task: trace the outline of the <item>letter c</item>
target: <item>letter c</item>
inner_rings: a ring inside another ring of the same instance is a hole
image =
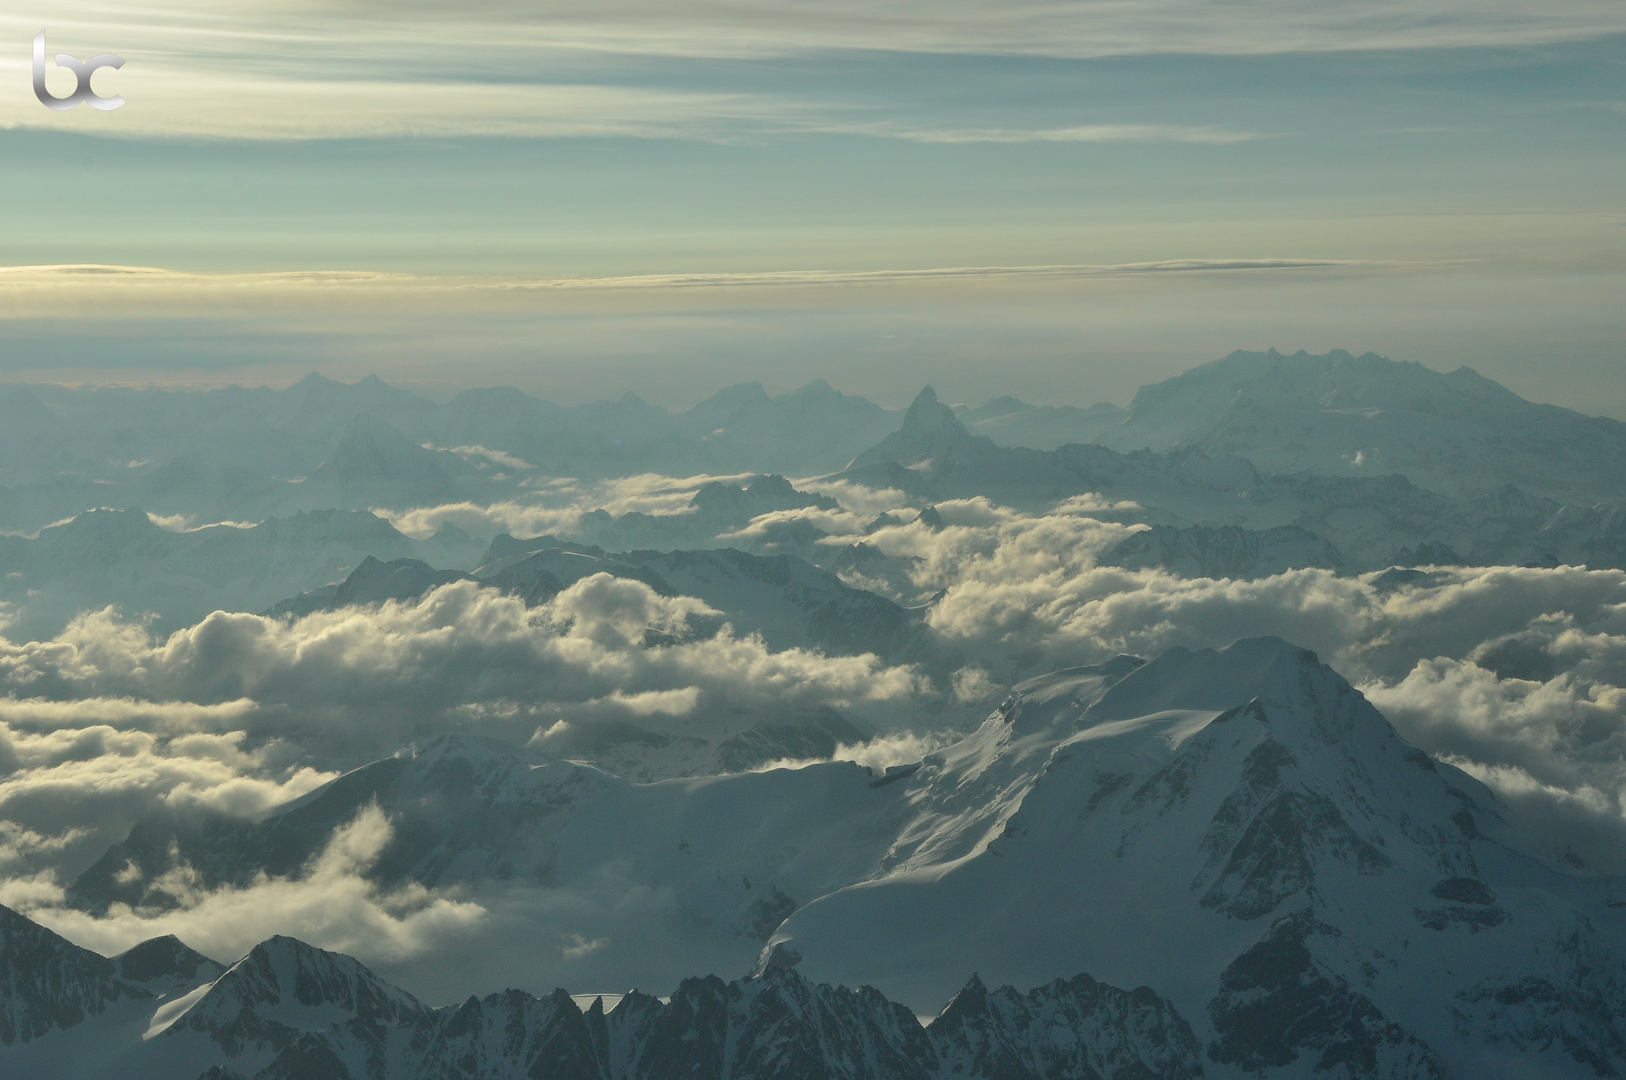
[[[58,54],[56,58],[58,65],[74,70],[79,80],[74,96],[75,101],[84,100],[93,108],[105,111],[120,108],[125,102],[122,96],[104,97],[97,95],[91,87],[91,76],[99,68],[106,67],[120,69],[125,61],[115,54],[99,54],[84,63],[67,54]]]

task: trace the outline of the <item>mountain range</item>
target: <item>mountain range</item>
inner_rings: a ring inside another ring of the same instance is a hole
[[[880,775],[843,761],[695,779],[633,784],[589,766],[456,735],[356,771],[255,823],[191,833],[158,823],[141,826],[73,886],[73,902],[88,910],[161,910],[176,869],[210,888],[296,874],[357,814],[377,811],[401,825],[370,871],[381,885],[410,881],[494,901],[516,887],[541,898],[589,886],[613,866],[622,888],[658,887],[658,907],[572,923],[599,946],[565,962],[541,960],[557,932],[540,923],[513,939],[479,973],[492,980],[569,972],[590,985],[674,984],[693,971],[795,972],[817,983],[870,986],[918,1011],[954,998],[968,1009],[1010,1018],[1068,1015],[1074,1031],[1091,1015],[1066,997],[1086,990],[1142,1034],[1097,1036],[1133,1047],[1152,1024],[1167,1060],[1101,1076],[1590,1077],[1626,1069],[1626,881],[1589,871],[1580,856],[1518,826],[1479,781],[1406,745],[1362,695],[1308,652],[1270,638],[1060,671],[1021,685],[972,735]],[[824,1072],[746,1071],[726,1054],[708,1075],[1090,1075],[1074,1065],[1034,1067],[1035,1043],[977,1035],[964,1072],[942,1072],[943,1048],[910,1050],[924,1072],[885,1071],[822,1042]],[[995,983],[1053,987],[1036,998],[965,985],[968,969]],[[374,1015],[388,1032],[413,1010],[379,990]],[[193,1028],[248,1014],[234,1003],[199,1013]],[[754,1000],[755,990],[715,987],[719,1000]],[[736,1031],[719,1005],[712,1032]],[[1008,1073],[987,1063],[1009,1051]],[[1070,1034],[1041,1043],[1065,1051]]]
[[[1131,519],[1198,530],[1177,543],[1167,532],[1147,550],[1122,553],[1171,568],[1204,547],[1277,548],[1262,565],[1327,565],[1362,571],[1388,566],[1417,545],[1435,545],[1475,564],[1626,566],[1626,513],[1619,504],[1570,505],[1505,482],[1488,490],[1453,496],[1419,487],[1403,474],[1353,476],[1309,472],[1265,473],[1247,458],[1185,444],[1163,452],[1147,449],[1121,452],[1102,445],[1071,444],[1054,451],[998,446],[986,437],[974,435],[928,386],[911,405],[899,430],[859,455],[837,478],[870,487],[895,489],[926,503],[983,496],[1005,505],[1040,511],[1076,495],[1093,494],[1138,505]],[[1226,528],[1262,532],[1297,529],[1250,539]],[[1488,483],[1498,477],[1492,455],[1481,477]],[[1281,547],[1288,535],[1298,537],[1296,555]],[[1568,483],[1557,478],[1545,488],[1563,490]],[[1194,563],[1228,557],[1218,550]]]
[[[152,939],[111,960],[82,949],[6,908],[0,910],[0,1062],[38,1080],[75,1080],[114,1075],[140,1080],[458,1080],[659,1080],[762,1077],[780,1080],[1008,1080],[1060,1076],[1089,1080],[1142,1075],[1184,1080],[1202,1075],[1197,1044],[1167,1003],[1145,988],[1127,992],[1081,975],[1019,993],[1008,986],[990,992],[975,975],[929,1024],[874,990],[819,985],[781,967],[727,983],[716,976],[686,979],[665,999],[638,992],[594,998],[585,1010],[563,989],[541,997],[511,989],[432,1009],[354,960],[286,937],[268,938],[227,969],[170,938]]]
[[[1244,457],[1266,472],[1358,477],[1402,474],[1422,488],[1454,496],[1484,493],[1507,484],[1569,505],[1626,502],[1626,423],[1530,402],[1465,366],[1446,373],[1368,353],[1358,357],[1338,349],[1318,357],[1302,351],[1288,356],[1272,350],[1264,353],[1238,352],[1137,392],[1119,423],[1102,429],[1093,441],[1118,450],[1196,448],[1213,455]]]
[[[817,382],[772,398],[756,383],[727,388],[677,415],[628,395],[618,400],[564,407],[509,389],[470,390],[439,404],[371,378],[347,385],[312,375],[285,390],[231,388],[202,392],[39,386],[13,388],[0,397],[0,528],[28,533],[96,506],[141,506],[162,517],[183,516],[199,521],[251,521],[313,509],[418,506],[513,495],[530,476],[616,477],[652,472],[670,475],[765,473],[810,476],[840,471],[897,428],[898,413]],[[1419,489],[1470,502],[1511,484],[1534,498],[1577,509],[1626,500],[1626,423],[1529,402],[1465,367],[1447,374],[1370,355],[1271,352],[1234,354],[1137,392],[1129,406],[1034,406],[1005,397],[958,413],[963,427],[1001,447],[1054,451],[1070,445],[1095,445],[1120,451],[1198,451],[1215,477],[1239,457],[1266,475],[1304,473],[1357,480],[1404,476]]]

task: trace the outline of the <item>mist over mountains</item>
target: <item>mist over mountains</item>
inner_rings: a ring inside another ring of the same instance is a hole
[[[775,398],[749,383],[675,414],[635,398],[565,408],[509,390],[470,391],[441,404],[373,380],[203,392],[23,386],[0,392],[0,1068],[40,1076],[637,1077],[1602,1076],[1626,1063],[1626,424],[1527,402],[1465,368],[1446,375],[1378,356],[1238,353],[1139,392],[1128,406],[946,405],[929,386],[901,413],[815,383]]]

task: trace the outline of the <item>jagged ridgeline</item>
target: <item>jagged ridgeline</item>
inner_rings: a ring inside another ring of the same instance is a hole
[[[1202,1075],[1197,1039],[1168,1003],[1144,987],[1128,992],[1079,975],[1020,993],[1009,987],[990,992],[975,975],[929,1024],[875,990],[816,985],[792,970],[771,966],[755,977],[726,983],[715,976],[685,980],[664,1000],[634,990],[609,1003],[595,996],[586,1008],[562,988],[542,998],[514,989],[435,1009],[387,983],[356,961],[283,936],[267,940],[226,970],[172,938],[154,939],[111,959],[82,949],[6,908],[0,909],[0,1068],[6,1075],[50,1080],[115,1076],[132,1080],[489,1080],[649,1080],[754,1077],[788,1080],[895,1080],[1150,1077],[1184,1080]]]

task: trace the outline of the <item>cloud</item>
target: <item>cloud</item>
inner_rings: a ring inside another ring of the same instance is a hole
[[[532,472],[536,467],[530,463],[499,450],[493,450],[479,445],[448,447],[450,452],[472,462],[483,460],[517,472]],[[436,449],[431,444],[425,448]]]
[[[1034,674],[1127,653],[1151,657],[1173,646],[1218,647],[1242,636],[1277,635],[1312,649],[1364,691],[1409,740],[1483,778],[1529,821],[1546,823],[1532,833],[1573,846],[1590,865],[1626,868],[1618,856],[1626,831],[1626,572],[1579,568],[1490,567],[1441,569],[1424,582],[1393,589],[1377,573],[1350,577],[1310,568],[1252,580],[1216,580],[1096,565],[1097,555],[1138,527],[1097,520],[1135,509],[1085,496],[1044,515],[1022,514],[979,499],[937,504],[945,527],[933,531],[917,521],[836,536],[830,543],[864,540],[906,564],[918,593],[934,597],[926,619],[942,649],[967,661],[947,678],[949,691],[963,702]],[[862,518],[825,517],[833,525]]]
[[[765,21],[761,12],[715,10],[708,15],[651,8],[629,23],[602,6],[559,19],[536,19],[508,8],[461,10],[453,20],[437,12],[372,14],[244,8],[202,20],[183,3],[156,3],[130,19],[127,12],[54,19],[47,28],[49,51],[117,50],[127,64],[98,78],[98,86],[126,97],[126,106],[109,113],[45,111],[25,93],[0,100],[0,126],[72,131],[128,138],[156,135],[239,140],[431,137],[696,139],[720,142],[812,133],[851,134],[925,142],[1144,142],[1231,143],[1255,136],[1218,126],[1106,122],[1042,127],[965,127],[868,121],[839,85],[794,91],[783,85],[764,90],[728,77],[730,66],[713,61],[878,46],[871,14],[815,20],[831,33],[823,39],[785,32],[799,19],[790,4]],[[0,62],[0,73],[26,86],[30,57],[22,49]],[[27,43],[40,26],[14,18],[0,18],[5,39]],[[910,35],[896,39],[896,47],[926,52],[960,51]],[[59,94],[72,87],[69,75],[48,64],[46,84]],[[935,25],[918,18],[893,22],[894,31]],[[985,37],[970,52],[986,55],[991,40]],[[301,33],[289,34],[289,19],[297,18]]]
[[[392,891],[381,891],[364,877],[390,840],[393,827],[374,804],[335,831],[327,845],[296,878],[260,876],[250,885],[199,891],[194,878],[183,870],[167,876],[161,887],[179,902],[178,908],[158,913],[116,905],[102,918],[46,902],[39,894],[24,908],[30,917],[85,947],[110,955],[157,935],[174,934],[203,953],[231,962],[271,935],[286,934],[327,949],[353,954],[373,963],[405,960],[479,931],[487,912],[478,904],[441,895],[414,884]]]
[[[578,581],[545,604],[529,609],[521,601],[468,581],[446,586],[414,602],[318,613],[290,622],[248,614],[219,612],[161,642],[150,640],[142,627],[101,611],[78,619],[54,641],[0,648],[0,674],[20,685],[49,684],[69,694],[108,686],[133,695],[216,705],[251,698],[262,710],[271,705],[314,710],[338,709],[430,715],[467,701],[506,698],[579,702],[697,686],[709,697],[728,702],[782,700],[827,703],[888,699],[914,691],[915,677],[903,669],[884,668],[874,657],[829,658],[803,649],[772,653],[758,640],[727,633],[650,648],[643,644],[648,631],[683,636],[691,615],[712,613],[700,600],[660,596],[641,582],[599,574]]]
[[[501,531],[520,537],[578,534],[583,513],[601,509],[615,516],[636,512],[659,516],[693,514],[692,499],[701,486],[711,482],[739,483],[755,474],[672,477],[654,474],[639,475],[607,479],[588,484],[569,477],[546,478],[531,486],[532,495],[529,501],[506,500],[488,504],[465,502],[399,510],[376,508],[372,510],[407,535],[421,539],[431,536],[443,525],[449,523],[474,533]]]
[[[1001,688],[989,675],[987,671],[979,667],[967,666],[954,672],[951,682],[952,693],[956,700],[967,704],[990,700]]]
[[[850,481],[819,478],[804,478],[791,481],[797,489],[826,495],[836,499],[844,510],[862,517],[871,518],[888,510],[912,505],[912,499],[908,494],[898,489],[888,488],[877,489]]]
[[[1071,142],[1082,143],[1150,142],[1171,142],[1222,145],[1251,141],[1265,137],[1257,133],[1214,127],[1149,124],[1098,124],[1051,128],[915,128],[879,124],[870,126],[856,125],[849,129],[854,133],[926,143],[951,144],[983,143]]]
[[[758,637],[738,637],[727,627],[707,638],[688,631],[691,616],[714,613],[696,598],[660,596],[641,582],[595,574],[537,608],[468,581],[445,587],[418,601],[321,613],[290,621],[223,611],[161,640],[109,609],[85,614],[49,642],[0,643],[0,817],[19,830],[0,857],[22,875],[53,867],[72,877],[123,836],[130,822],[159,810],[213,812],[251,818],[332,778],[334,766],[353,767],[447,731],[475,731],[518,743],[561,722],[579,733],[679,725],[683,735],[719,740],[760,715],[828,706],[843,709],[902,709],[930,686],[914,668],[887,665],[873,656],[829,657],[802,648],[771,652]]]
[[[940,293],[963,286],[1024,282],[1034,284],[1198,276],[1363,274],[1470,265],[1458,261],[1434,262],[1330,259],[1240,259],[1191,258],[1115,264],[951,265],[854,270],[797,269],[750,272],[633,274],[612,276],[452,275],[334,271],[201,273],[153,267],[77,264],[0,266],[0,317],[28,319],[89,316],[146,320],[195,316],[204,311],[217,317],[285,314],[289,308],[331,316],[361,312],[401,317],[429,312],[557,311],[580,315],[584,305],[648,316],[665,302],[677,308],[714,302],[714,295],[751,294],[752,300],[787,302],[828,291],[850,304],[853,286],[927,289]],[[833,494],[846,482],[830,482]]]
[[[925,616],[934,685],[915,667],[794,649],[776,652],[728,629],[706,638],[687,630],[699,600],[659,596],[640,582],[601,576],[584,579],[537,608],[464,581],[420,599],[283,620],[220,612],[163,639],[109,610],[87,613],[50,641],[0,644],[0,898],[50,908],[57,889],[143,813],[206,811],[253,817],[348,767],[449,730],[480,732],[542,749],[594,747],[595,732],[730,732],[758,717],[826,706],[884,716],[892,730],[834,755],[876,769],[917,759],[956,735],[945,725],[922,729],[922,701],[955,715],[978,710],[1016,679],[1125,652],[1151,657],[1172,646],[1214,647],[1244,635],[1275,634],[1313,649],[1366,693],[1410,741],[1484,779],[1555,857],[1615,868],[1626,823],[1626,572],[1577,568],[1450,568],[1398,589],[1377,574],[1346,576],[1310,568],[1253,580],[1193,579],[1097,564],[1098,555],[1138,527],[1099,518],[1133,510],[1084,496],[1045,514],[1021,513],[982,498],[937,503],[940,528],[912,519],[898,496],[842,486],[843,510],[800,512],[844,544],[860,539],[884,553],[903,587],[933,599]],[[421,896],[403,908],[335,871],[327,877],[354,935],[374,934],[370,948],[406,958],[417,926],[454,932],[468,914]],[[706,479],[641,477],[598,488],[564,482],[547,497],[572,505],[606,498],[658,509]],[[549,963],[572,962],[562,951],[604,940],[594,956],[633,956],[637,947],[593,923],[546,923]],[[223,940],[243,897],[193,897]],[[900,522],[865,532],[881,510],[902,510]],[[786,519],[766,514],[744,532]]]
[[[237,719],[238,713],[202,712],[183,704],[167,717],[164,704],[109,713],[118,723],[85,723],[92,703],[66,726],[52,726],[61,714],[57,710],[0,711],[0,821],[0,865],[16,875],[56,870],[75,876],[112,844],[122,840],[134,820],[159,811],[211,811],[255,820],[275,805],[307,793],[338,775],[303,762],[304,751],[273,739],[248,747],[244,732],[160,734],[134,728],[138,723],[181,732],[190,718]]]
[[[573,960],[580,959],[602,949],[607,943],[607,938],[600,938],[588,939],[579,934],[568,934],[565,939],[567,943],[561,948],[561,954],[565,960]]]

